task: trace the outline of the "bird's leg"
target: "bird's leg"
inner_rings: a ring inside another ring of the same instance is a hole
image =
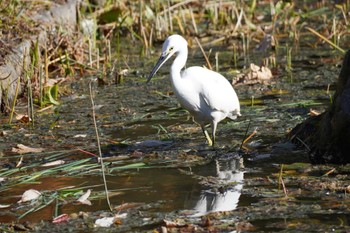
[[[213,121],[211,124],[212,130],[212,146],[214,146],[215,142],[215,137],[217,126],[217,122]]]
[[[209,146],[212,146],[213,144],[213,142],[210,137],[207,130],[206,130],[204,125],[201,125],[201,126],[203,133],[205,136],[207,140]]]

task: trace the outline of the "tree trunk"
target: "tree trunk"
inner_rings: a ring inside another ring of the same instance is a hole
[[[326,163],[345,164],[350,162],[350,49],[345,55],[338,81],[332,104],[324,113],[318,116],[309,118],[302,123],[298,125],[290,132],[289,137],[292,142],[303,146],[308,150],[310,159],[312,163]]]

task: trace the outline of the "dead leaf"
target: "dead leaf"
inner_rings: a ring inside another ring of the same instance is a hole
[[[45,150],[42,148],[33,148],[26,146],[22,144],[17,144],[17,148],[12,148],[12,152],[19,153],[19,154],[32,153],[39,153]]]
[[[249,69],[244,72],[244,73],[237,75],[235,79],[232,82],[233,85],[244,85],[242,84],[251,85],[261,83],[263,84],[273,78],[273,75],[271,71],[268,67],[262,66],[261,67],[251,63]]]
[[[172,221],[166,220],[164,219],[163,221],[164,225],[168,228],[176,228],[181,227],[185,227],[189,226],[187,224],[183,224]]]
[[[0,136],[7,136],[9,131],[6,131],[4,130],[0,132]]]
[[[90,205],[91,205],[91,203],[88,199],[91,194],[91,189],[88,189],[86,193],[81,196],[77,201],[83,204]]]
[[[253,63],[251,63],[250,66],[250,68],[252,72],[256,72],[260,70],[260,67],[256,65]]]
[[[321,114],[319,111],[312,109],[310,109],[309,114],[311,116],[317,116]]]
[[[20,200],[16,203],[20,203],[29,201],[34,200],[41,196],[41,193],[39,191],[32,189],[30,189],[26,191],[22,194],[21,200]]]
[[[55,161],[49,162],[41,165],[41,167],[44,167],[55,166],[64,164],[66,162],[63,160],[57,160]]]
[[[29,116],[27,115],[18,114],[17,116],[16,114],[16,120],[21,122],[24,123],[29,123],[31,120]]]
[[[348,185],[345,189],[346,193],[350,193],[350,185]]]
[[[109,227],[114,224],[115,221],[115,217],[102,217],[104,218],[98,219],[96,220],[94,226],[95,227]]]
[[[250,222],[240,222],[236,223],[236,230],[239,232],[244,231],[242,232],[248,231],[252,231],[256,229]]]

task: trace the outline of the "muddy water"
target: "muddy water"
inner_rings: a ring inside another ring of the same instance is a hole
[[[111,203],[116,206],[128,203],[132,206],[121,210],[128,214],[118,229],[122,231],[155,229],[164,218],[182,218],[195,223],[203,215],[226,211],[226,215],[216,224],[221,227],[225,222],[232,226],[239,222],[249,222],[252,226],[248,230],[271,231],[291,228],[300,229],[319,224],[322,230],[339,227],[338,221],[348,227],[349,215],[345,213],[349,206],[349,201],[345,201],[341,193],[329,193],[328,189],[314,191],[305,184],[317,182],[323,172],[311,176],[311,181],[304,180],[307,172],[292,168],[285,182],[291,198],[286,198],[277,176],[283,164],[307,162],[307,154],[282,140],[287,130],[305,118],[311,107],[320,111],[331,101],[326,86],[334,84],[339,70],[336,64],[340,57],[334,56],[334,62],[325,64],[323,55],[315,56],[311,50],[295,55],[292,76],[286,73],[281,62],[277,76],[269,85],[237,86],[236,90],[241,100],[243,116],[235,121],[224,121],[219,124],[217,135],[217,146],[214,150],[206,145],[200,129],[184,110],[180,108],[172,92],[167,74],[168,70],[164,67],[150,85],[145,85],[145,77],[151,69],[146,62],[130,63],[131,70],[122,84],[98,86],[94,81],[93,89],[96,114],[103,154],[109,162],[107,175],[108,187],[112,192]],[[37,114],[36,124],[33,128],[19,125],[20,130],[9,128],[7,135],[1,138],[7,160],[3,164],[3,171],[14,166],[17,157],[10,149],[20,143],[34,147],[43,147],[47,151],[63,151],[61,156],[67,163],[88,158],[87,164],[96,164],[96,158],[82,151],[97,153],[96,139],[92,119],[88,77],[83,80],[72,82],[69,88],[71,94],[61,98],[61,105]],[[55,190],[93,189],[92,206],[81,205],[60,199],[55,203],[24,217],[21,221],[37,222],[41,220],[51,220],[54,212],[71,214],[83,211],[91,213],[96,218],[109,209],[104,199],[96,194],[104,191],[100,171],[97,167],[70,171],[58,171],[50,175],[43,174],[29,183],[9,186],[4,182],[0,195],[0,203],[13,205],[0,214],[1,223],[14,221],[30,207],[16,204],[23,192],[31,188],[49,193]],[[221,50],[222,62],[221,71],[224,75],[230,73],[230,53]],[[190,63],[205,64],[199,53],[191,53]],[[240,149],[241,141],[255,129],[258,133]],[[45,154],[37,157],[24,156],[24,164],[29,165],[34,157],[45,162]],[[120,168],[134,164],[134,168]],[[245,66],[241,58],[239,67]],[[34,172],[35,168],[25,171]]]

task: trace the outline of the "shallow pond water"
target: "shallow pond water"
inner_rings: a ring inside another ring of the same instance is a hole
[[[241,101],[242,116],[235,121],[226,120],[218,124],[217,147],[212,149],[206,145],[200,129],[179,105],[171,89],[170,82],[167,76],[168,68],[164,68],[150,84],[145,85],[145,77],[151,69],[146,61],[142,69],[137,68],[141,63],[130,63],[131,71],[120,85],[93,86],[96,116],[102,147],[107,169],[107,180],[113,206],[127,205],[119,209],[118,213],[128,213],[113,231],[145,231],[158,228],[164,219],[181,220],[188,225],[173,227],[177,229],[190,230],[191,224],[204,228],[209,224],[219,231],[245,230],[249,231],[310,230],[317,225],[316,230],[349,229],[349,203],[344,192],[327,186],[327,182],[333,182],[330,177],[322,177],[331,167],[309,166],[306,153],[283,140],[286,132],[307,116],[310,108],[321,110],[329,103],[328,85],[333,85],[340,69],[334,63],[324,64],[322,54],[315,55],[312,51],[298,52],[293,61],[295,65],[292,76],[285,75],[283,67],[278,67],[281,73],[267,85],[239,86],[235,88]],[[29,146],[44,148],[44,153],[23,155],[23,168],[9,175],[0,188],[0,204],[10,204],[0,215],[0,222],[13,222],[35,204],[16,204],[24,190],[35,189],[43,192],[48,200],[52,193],[58,193],[56,201],[42,209],[21,218],[19,222],[39,222],[43,220],[51,221],[55,214],[73,214],[82,211],[91,213],[89,221],[83,218],[74,219],[69,223],[81,229],[89,228],[88,222],[106,214],[108,207],[102,194],[103,190],[101,171],[94,156],[87,152],[98,154],[89,93],[89,78],[70,83],[70,95],[61,98],[61,105],[38,114],[34,127],[19,124],[15,127],[4,127],[5,135],[1,137],[3,161],[1,175],[14,168],[20,156],[9,151],[19,143]],[[72,200],[91,188],[93,192],[91,206],[79,205]],[[58,166],[53,172],[37,165],[41,164],[58,159],[64,160],[66,164]],[[72,225],[42,224],[40,229],[62,231]],[[279,176],[282,164],[290,164],[301,163],[300,167],[281,169],[288,196],[284,191]],[[229,55],[222,51],[223,69],[222,73],[230,77],[224,67],[229,65]],[[189,59],[191,63],[204,64],[198,53],[192,53]],[[241,147],[241,143],[255,128],[258,133]],[[339,182],[346,181],[347,174],[337,174]],[[211,216],[212,223],[203,223],[204,216]],[[68,163],[81,162],[79,166],[66,168]],[[10,185],[17,179],[23,179],[22,184]],[[63,195],[72,192],[69,200]],[[334,56],[335,61],[340,61],[341,57]],[[38,175],[31,179],[33,173]]]

